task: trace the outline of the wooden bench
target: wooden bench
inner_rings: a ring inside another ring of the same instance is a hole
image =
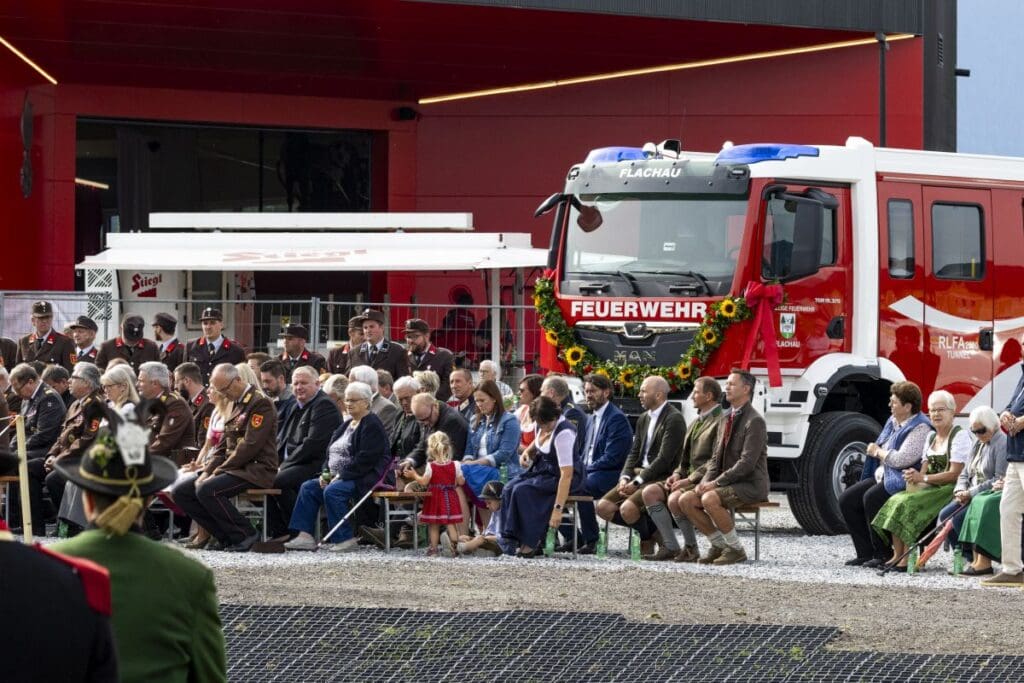
[[[390,552],[391,546],[391,525],[392,521],[409,523],[413,529],[413,549],[418,551],[418,532],[417,528],[421,501],[431,495],[428,491],[417,492],[407,491],[377,491],[372,494],[372,498],[377,501],[382,501],[384,505],[384,526],[385,552]],[[406,505],[412,506],[409,508],[399,507]]]
[[[761,510],[767,508],[779,508],[780,504],[776,502],[766,501],[755,503],[740,506],[732,510],[733,522],[738,525],[743,524],[747,530],[752,530],[754,534],[755,546],[755,561],[759,561],[759,554],[760,534],[761,530],[760,521]]]
[[[11,504],[10,489],[10,485],[19,483],[19,478],[16,476],[0,476],[0,495],[2,495],[3,501],[4,517],[5,521],[10,522],[11,518],[10,511]]]
[[[281,494],[281,489],[253,489],[246,490],[233,498],[233,503],[240,513],[250,519],[257,516],[262,517],[261,527],[261,541],[267,541],[269,532],[268,507],[268,497]]]

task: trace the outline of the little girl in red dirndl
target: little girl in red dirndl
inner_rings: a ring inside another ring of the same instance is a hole
[[[456,488],[465,484],[465,480],[461,471],[461,463],[452,460],[451,442],[444,432],[436,432],[428,438],[428,462],[422,475],[413,475],[420,485],[426,486],[430,494],[425,500],[423,510],[419,517],[421,522],[428,524],[429,547],[427,551],[428,556],[439,555],[440,527],[445,525],[453,557],[457,555],[458,534],[456,525],[462,523],[463,518]]]

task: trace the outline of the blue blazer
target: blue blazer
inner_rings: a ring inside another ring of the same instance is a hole
[[[382,421],[374,413],[369,413],[362,419],[352,435],[351,451],[353,458],[339,474],[342,480],[356,480],[359,491],[364,492],[375,484],[387,468],[391,461],[388,437]],[[332,444],[343,435],[352,419],[348,418],[333,434],[329,443]]]
[[[627,417],[617,406],[610,402],[605,409],[596,434],[591,462],[587,469],[588,473],[607,471],[621,472],[632,446],[633,434]]]

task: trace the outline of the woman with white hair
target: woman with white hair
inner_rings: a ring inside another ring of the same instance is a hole
[[[512,397],[514,393],[512,388],[501,380],[501,373],[500,366],[492,360],[482,360],[479,365],[479,376],[481,382],[490,380],[496,383],[503,397]]]
[[[952,500],[955,483],[971,458],[971,441],[969,432],[954,424],[956,405],[954,397],[946,390],[932,392],[928,399],[928,413],[935,430],[925,443],[920,469],[908,468],[902,472],[908,489],[894,495],[886,502],[872,521],[873,530],[884,537],[892,535],[893,555],[887,565],[897,571],[906,571],[907,559],[904,555],[907,548],[916,543],[921,533],[934,522],[938,513]]]
[[[128,364],[117,364],[109,367],[101,378],[101,385],[109,405],[116,410],[131,409],[141,401],[136,389],[137,377]]]
[[[1002,495],[1002,481],[1007,469],[1007,438],[1000,428],[998,415],[991,407],[977,407],[970,415],[971,431],[977,439],[968,466],[961,472],[954,491],[954,501],[943,509],[939,517],[940,525],[949,519],[955,509],[963,505],[968,506],[953,517],[953,524],[948,539],[951,546],[959,542],[966,557],[974,556],[970,565],[962,573],[968,577],[993,574],[992,562],[1001,560],[1000,520],[999,507]]]

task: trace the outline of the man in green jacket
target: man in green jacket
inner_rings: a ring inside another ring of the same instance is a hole
[[[109,432],[102,433],[84,456],[57,462],[55,466],[68,479],[83,489],[85,512],[91,528],[72,539],[54,545],[53,549],[70,556],[87,558],[109,570],[113,602],[112,622],[119,656],[121,680],[125,683],[167,681],[226,681],[226,667],[224,643],[212,571],[178,551],[150,540],[138,532],[138,521],[150,496],[176,480],[177,467],[169,459],[148,454],[147,415],[131,416],[127,421],[108,409]],[[150,407],[145,403],[139,406],[140,413]]]

